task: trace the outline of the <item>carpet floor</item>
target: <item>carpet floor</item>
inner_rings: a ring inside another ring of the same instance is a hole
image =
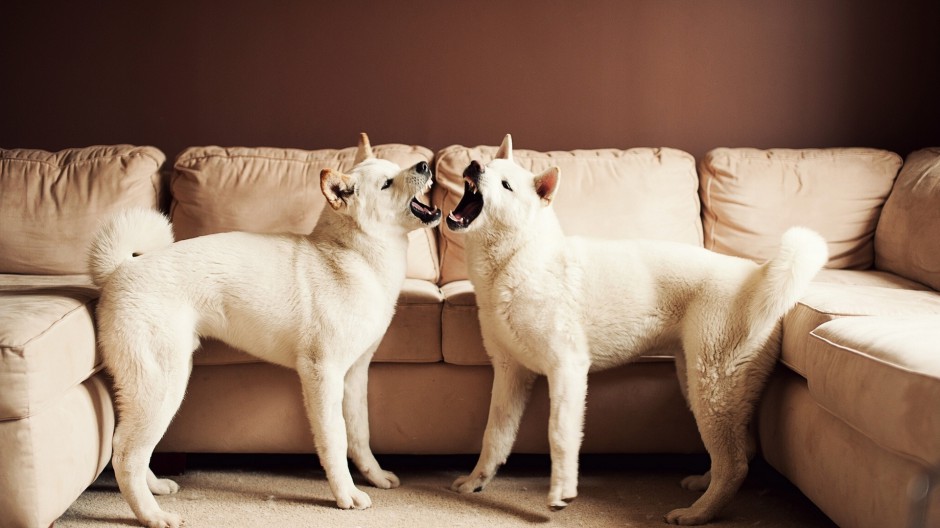
[[[472,469],[476,457],[426,457],[396,456],[378,457],[384,468],[395,472],[402,481],[401,487],[389,491],[372,488],[354,471],[355,483],[372,497],[373,507],[362,511],[342,511],[336,508],[323,472],[313,456],[190,455],[185,474],[173,478],[181,485],[180,493],[157,498],[163,509],[181,514],[187,527],[294,527],[379,528],[465,527],[503,528],[543,526],[548,527],[627,527],[664,526],[663,515],[674,508],[689,506],[700,494],[682,489],[678,483],[686,475],[701,472],[707,465],[704,457],[618,456],[583,456],[578,498],[564,511],[552,512],[545,506],[550,474],[547,456],[514,455],[482,493],[460,495],[448,490],[451,481]],[[718,527],[835,527],[801,492],[759,459],[753,463],[747,480],[730,506],[711,525]],[[55,524],[56,528],[123,526],[138,526],[122,497],[109,467]]]

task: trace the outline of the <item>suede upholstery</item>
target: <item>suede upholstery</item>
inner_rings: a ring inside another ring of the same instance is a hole
[[[876,233],[875,244],[877,267],[921,282],[936,290],[940,290],[940,249],[936,243],[936,235],[940,230],[940,154],[939,148],[929,148],[912,153],[908,158],[895,186],[885,205]]]
[[[165,159],[164,154],[155,148],[118,145],[65,150],[58,152],[24,149],[0,149],[0,273],[37,274],[78,274],[86,272],[85,250],[99,221],[109,213],[133,206],[153,208],[159,205],[160,180],[159,169]]]
[[[780,360],[756,415],[761,454],[839,525],[865,527],[904,526],[911,507],[906,487],[915,479],[940,468],[940,357],[935,346],[940,339],[940,243],[937,238],[940,149],[922,149],[903,161],[896,154],[876,149],[715,149],[697,164],[689,154],[669,148],[540,152],[515,150],[516,161],[536,172],[559,165],[563,180],[554,206],[567,233],[606,238],[643,237],[679,241],[761,261],[773,254],[781,232],[790,224],[807,224],[827,236],[832,258],[797,305],[783,318]],[[96,225],[107,213],[129,206],[159,207],[164,186],[172,193],[168,212],[179,239],[230,230],[308,232],[323,206],[317,179],[321,167],[349,170],[355,150],[190,147],[160,172],[165,155],[151,147],[114,146],[50,152],[24,150],[0,151],[0,459],[0,527],[48,527],[109,462],[115,417],[108,379],[95,346],[94,310],[97,293],[84,274],[84,251]],[[370,368],[369,397],[372,446],[376,453],[439,454],[478,453],[486,421],[492,373],[480,334],[473,288],[468,280],[461,239],[443,228],[411,234],[408,271],[395,316]],[[196,352],[188,394],[157,451],[171,452],[314,453],[296,373],[208,339]],[[702,453],[704,448],[676,380],[672,349],[667,347],[626,366],[591,374],[583,451],[593,453]],[[447,214],[463,192],[461,171],[472,158],[486,163],[496,148],[451,146],[435,154],[421,146],[376,145],[375,153],[407,166],[423,159],[436,168],[433,202]],[[545,380],[538,380],[514,452],[547,453],[548,402]],[[940,493],[929,497],[928,525],[940,525]]]
[[[706,247],[718,252],[764,261],[775,255],[781,234],[791,225],[803,225],[819,232],[829,242],[830,254],[829,268],[868,269],[873,261],[873,238],[880,211],[889,193],[902,161],[898,154],[876,149],[739,149],[718,148],[707,153],[701,164],[701,189]]]

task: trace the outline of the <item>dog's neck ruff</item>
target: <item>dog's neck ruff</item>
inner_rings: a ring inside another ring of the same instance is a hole
[[[406,231],[375,234],[366,232],[351,219],[341,214],[325,209],[321,215],[313,231],[308,237],[313,245],[332,258],[351,258],[360,259],[379,276],[398,275],[405,279],[408,238]],[[337,229],[337,224],[342,227]]]
[[[532,261],[545,259],[549,255],[563,251],[565,236],[551,208],[545,208],[529,225],[522,227],[488,225],[478,231],[470,231],[465,234],[466,248],[470,266],[479,275],[477,280],[483,280],[491,284],[502,275],[515,267],[527,268]]]

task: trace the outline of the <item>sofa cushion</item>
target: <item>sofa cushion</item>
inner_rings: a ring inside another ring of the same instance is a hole
[[[809,345],[808,334],[824,323],[849,316],[912,316],[926,314],[940,314],[940,293],[930,290],[912,290],[886,286],[889,282],[882,282],[879,286],[813,282],[806,293],[792,310],[784,317],[781,361],[799,374],[807,377],[807,361],[812,355]]]
[[[21,276],[0,275],[0,388],[0,421],[29,417],[54,404],[68,390],[79,385],[101,368],[101,361],[97,353],[93,316],[93,305],[98,296],[97,290],[89,285],[78,284],[73,285],[38,282],[32,286]]]
[[[925,285],[889,272],[871,269],[867,270],[821,269],[813,281],[818,282],[862,286],[868,286],[912,290],[927,291],[932,290]]]
[[[416,279],[406,279],[401,291],[393,320],[373,358],[373,362],[404,363],[432,363],[441,361],[441,316],[442,296],[437,286],[432,282]],[[203,340],[201,348],[194,355],[194,365],[226,365],[248,363],[258,363],[264,361],[245,352],[213,339]]]
[[[320,172],[324,167],[348,172],[354,163],[357,148],[313,150],[266,148],[227,148],[209,146],[188,148],[177,157],[171,179],[171,218],[177,240],[226,231],[244,231],[264,233],[290,232],[305,235],[313,230],[325,202],[320,187]],[[409,236],[408,277],[436,281],[439,273],[435,233],[430,228],[412,231]],[[374,146],[373,151],[377,157],[387,159],[406,167],[422,161],[431,163],[433,153],[424,147],[391,144]]]
[[[854,148],[790,150],[782,149],[719,148],[708,152],[701,163],[700,169],[705,247],[723,253],[765,262],[776,254],[783,231],[795,224],[815,229],[829,242],[830,258],[827,267],[838,268],[867,269],[873,264],[873,239],[878,218],[901,164],[901,158],[896,154],[882,150]]]
[[[155,148],[118,145],[70,149],[54,152],[26,149],[0,150],[0,273],[45,274],[74,274],[87,272],[86,251],[100,219],[110,213],[129,207],[157,208],[159,204],[160,177],[159,170],[165,159],[164,154]]]
[[[73,387],[63,390],[54,403],[22,419],[0,421],[0,489],[5,490],[0,495],[0,523],[4,528],[21,527],[48,527],[65,525],[56,521],[110,463],[115,414],[110,393],[110,383],[102,372]]]
[[[940,400],[940,357],[937,353],[937,343],[940,339],[940,314],[932,315],[853,317],[837,319],[824,324],[812,332],[807,363],[807,377],[808,388],[818,403],[884,448],[910,457],[936,467],[940,462],[940,416],[937,405]]]
[[[917,151],[908,156],[882,212],[875,235],[875,263],[876,267],[916,280],[940,291],[940,238],[936,237],[940,230],[940,148],[930,148]]]
[[[566,234],[608,238],[648,238],[669,240],[702,245],[702,232],[697,191],[698,183],[694,159],[687,153],[672,149],[635,148],[627,150],[608,149],[543,152],[513,150],[514,160],[528,170],[538,173],[556,165],[561,171],[561,188],[552,204]],[[472,148],[454,145],[438,152],[436,160],[437,185],[433,191],[434,201],[446,214],[456,207],[463,193],[462,173],[472,159],[487,164],[495,155],[498,148],[483,146]],[[441,284],[467,278],[463,236],[441,227]]]

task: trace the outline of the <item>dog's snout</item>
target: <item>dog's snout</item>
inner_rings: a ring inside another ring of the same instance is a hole
[[[414,170],[419,173],[425,175],[429,175],[430,171],[428,164],[424,161],[420,161],[414,166]]]
[[[463,176],[475,179],[479,177],[484,171],[483,166],[476,160],[472,160],[465,170]]]

